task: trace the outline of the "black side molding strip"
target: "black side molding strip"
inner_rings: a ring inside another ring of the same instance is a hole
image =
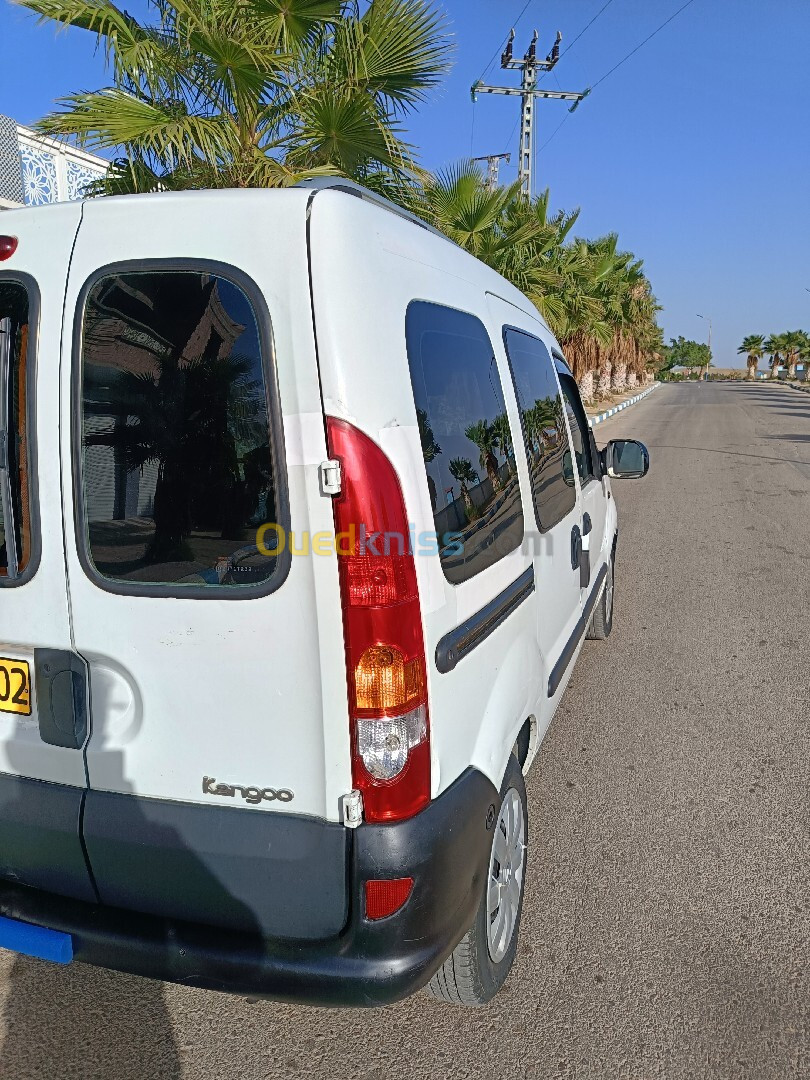
[[[446,634],[439,642],[436,648],[435,657],[437,669],[442,673],[447,673],[453,670],[461,660],[490,635],[515,610],[534,592],[535,584],[533,567],[529,567],[501,593],[466,621]]]
[[[586,630],[592,613],[600,594],[601,587],[607,575],[607,565],[603,564],[598,574],[593,588],[588,598],[581,616],[561,655],[550,674],[548,686],[548,697],[553,697],[560,685],[567,669],[570,664],[579,642]]]

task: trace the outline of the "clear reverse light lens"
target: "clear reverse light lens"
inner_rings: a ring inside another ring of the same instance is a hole
[[[426,707],[423,705],[399,717],[357,720],[358,752],[368,773],[376,780],[391,780],[401,772],[407,763],[409,751],[427,738]]]

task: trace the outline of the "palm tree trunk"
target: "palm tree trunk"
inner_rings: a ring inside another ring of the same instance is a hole
[[[586,404],[590,404],[593,400],[594,396],[594,372],[588,369],[580,378],[578,383],[582,399]]]
[[[609,360],[604,360],[600,364],[597,387],[597,394],[602,397],[606,397],[610,394],[611,386],[612,365]]]
[[[621,393],[625,391],[627,383],[627,364],[622,362],[615,367],[612,377],[612,388],[614,392]]]
[[[637,384],[637,377],[636,372],[632,371],[627,374],[627,385],[628,389],[632,389],[636,388]]]
[[[755,380],[756,371],[758,363],[757,359],[749,357],[748,361],[748,365],[747,378],[752,381]]]
[[[494,455],[490,453],[486,459],[486,469],[494,491],[500,491],[502,486],[498,473],[498,469],[497,460]]]

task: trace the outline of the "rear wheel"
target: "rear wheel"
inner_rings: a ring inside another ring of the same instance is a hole
[[[595,609],[587,635],[588,639],[605,640],[610,634],[612,629],[614,596],[614,561],[612,557],[607,564],[608,571],[601,597]]]
[[[511,755],[501,791],[501,801],[493,829],[487,880],[473,925],[427,986],[428,993],[445,1001],[470,1006],[484,1005],[495,996],[509,973],[516,953],[525,882],[527,831],[527,810],[525,786],[522,772],[516,758]]]

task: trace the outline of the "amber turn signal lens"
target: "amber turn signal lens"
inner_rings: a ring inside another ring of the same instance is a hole
[[[355,668],[355,691],[357,708],[383,713],[406,710],[411,704],[424,699],[425,689],[424,667],[419,657],[406,661],[399,649],[386,645],[376,645],[365,650]]]

